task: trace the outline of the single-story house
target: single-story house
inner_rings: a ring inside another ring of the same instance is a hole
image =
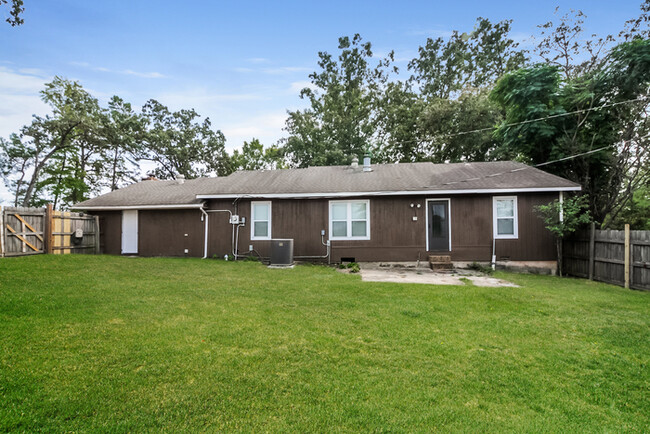
[[[426,260],[429,254],[449,255],[454,262],[491,262],[493,253],[498,261],[557,261],[554,238],[534,211],[534,207],[563,197],[564,192],[580,191],[580,185],[521,163],[511,161],[444,164],[421,163],[375,164],[366,161],[364,165],[313,167],[298,169],[239,171],[226,177],[167,180],[146,180],[77,204],[74,208],[100,216],[103,252],[109,254],[204,257],[252,254],[269,257],[271,239],[294,239],[294,258],[330,261],[407,261]]]

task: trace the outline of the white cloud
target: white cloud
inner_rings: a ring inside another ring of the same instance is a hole
[[[118,71],[118,73],[126,74],[127,75],[131,75],[144,78],[166,78],[166,76],[160,73],[156,72],[139,72],[131,70],[125,70],[123,71]]]
[[[42,77],[47,76],[47,73],[41,69],[37,68],[22,68],[18,70],[19,73],[29,75],[37,76]]]
[[[38,114],[43,115],[49,112],[49,107],[40,100],[39,92],[44,88],[44,84],[52,78],[42,77],[40,70],[38,75],[13,70],[6,67],[0,67],[0,101],[3,101],[0,105],[0,137],[8,137],[11,133],[18,132],[21,127],[31,121],[32,114]]]
[[[260,72],[265,74],[274,75],[279,75],[310,72],[313,70],[307,67],[289,66],[285,66],[283,67],[267,67],[259,69],[252,68],[248,67],[237,67],[232,69],[236,72],[243,73],[249,73]]]
[[[415,36],[424,36],[434,38],[440,37],[445,38],[452,37],[453,31],[446,29],[434,29],[430,28],[428,29],[416,29],[408,31],[406,35]]]
[[[52,78],[46,77],[44,71],[26,68],[17,71],[4,67],[0,67],[0,137],[6,138],[12,133],[17,133],[23,125],[30,123],[32,114],[44,115],[49,111],[49,107],[40,100],[39,92],[44,88],[44,84]],[[0,203],[10,204],[13,197],[0,182]]]
[[[529,49],[535,47],[537,41],[533,35],[522,32],[511,32],[509,36],[515,42],[519,44],[519,48],[524,48]]]
[[[409,62],[414,58],[419,56],[417,50],[394,50],[394,63],[405,63]],[[373,52],[373,59],[383,59],[389,56],[390,50],[377,50]]]
[[[250,58],[246,59],[247,62],[252,63],[258,64],[265,63],[270,63],[270,60],[266,58],[258,57],[252,57],[254,58]]]
[[[282,74],[302,72],[309,72],[313,69],[306,67],[285,66],[285,67],[265,68],[261,71],[267,74]]]
[[[305,81],[296,81],[291,83],[289,90],[290,93],[299,94],[300,92],[303,88],[309,88],[313,90],[317,88],[311,81],[303,80]]]
[[[190,89],[192,90],[169,92],[159,94],[155,99],[174,110],[194,108],[199,114],[203,115],[212,111],[225,103],[231,102],[262,100],[269,98],[256,93],[222,93],[214,92],[204,88]]]
[[[91,68],[91,66],[90,64],[86,62],[76,61],[72,61],[68,63],[73,66],[77,66],[87,68]]]
[[[88,69],[93,71],[109,73],[128,75],[144,78],[152,78],[156,79],[161,78],[168,78],[167,76],[161,73],[157,72],[143,72],[135,71],[130,69],[120,70],[112,70],[112,69],[100,66],[93,66],[87,62],[73,61],[68,63],[71,65],[76,66]]]
[[[258,138],[263,145],[269,146],[275,143],[278,139],[284,135],[283,130],[287,116],[286,110],[263,113],[253,117],[248,118],[243,121],[228,125],[221,129],[225,136],[227,141],[227,148],[231,153],[233,149],[240,149],[244,141],[249,141],[254,138]]]

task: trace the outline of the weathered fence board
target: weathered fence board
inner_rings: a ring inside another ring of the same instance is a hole
[[[572,237],[564,241],[563,250],[563,270],[565,274],[621,285],[628,283],[631,288],[637,289],[650,290],[650,231],[629,231],[629,238],[627,244],[625,231],[611,230],[597,230],[591,229],[576,232]]]
[[[97,253],[98,246],[96,242],[96,236],[98,229],[95,217],[81,213],[65,212],[55,211],[52,216],[53,222],[53,232],[52,230],[53,244],[52,253],[57,254],[68,254],[72,253],[81,254],[92,254]],[[80,237],[75,237],[77,230],[81,230]]]
[[[14,256],[44,253],[45,249],[43,226],[45,219],[45,210],[40,208],[4,207],[2,211],[3,241],[3,256]]]
[[[55,211],[49,206],[45,208],[5,207],[0,208],[0,256],[17,256],[46,253],[63,254],[86,254],[99,253],[99,228],[98,219],[94,216],[77,213]]]

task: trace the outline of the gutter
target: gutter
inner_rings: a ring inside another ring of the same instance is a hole
[[[198,209],[203,208],[204,204],[202,203],[195,204],[185,204],[163,205],[140,205],[118,206],[74,206],[70,209],[96,211],[131,210],[153,210],[176,209]]]
[[[253,193],[241,194],[200,194],[196,195],[196,199],[236,199],[244,197],[257,198],[323,198],[346,197],[373,196],[393,196],[416,195],[442,195],[465,194],[495,194],[518,193],[581,191],[581,186],[569,186],[567,187],[543,187],[521,188],[489,189],[476,189],[434,190],[413,190],[391,191],[371,191],[316,193],[261,193],[257,194]]]

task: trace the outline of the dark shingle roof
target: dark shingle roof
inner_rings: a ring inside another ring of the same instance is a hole
[[[357,168],[346,166],[313,167],[305,169],[294,169],[263,171],[239,171],[225,178],[212,179],[200,185],[199,198],[203,195],[256,195],[291,194],[304,195],[308,194],[390,192],[447,191],[510,189],[566,189],[579,188],[578,184],[521,163],[506,161],[498,162],[440,164],[426,163],[408,163],[373,165],[371,172],[364,172],[361,166]]]
[[[337,166],[258,171],[239,171],[225,177],[188,180],[181,184],[176,181],[144,181],[78,204],[76,208],[118,207],[183,205],[196,206],[201,203],[202,198],[217,197],[254,196],[270,196],[347,195],[359,193],[424,192],[444,192],[449,194],[476,191],[536,189],[545,190],[579,190],[578,184],[521,163],[506,161],[500,162],[440,164],[426,163],[408,163],[373,165],[371,172],[364,172],[361,167]]]
[[[181,206],[179,205],[198,206],[203,202],[196,198],[197,191],[200,191],[200,186],[211,178],[198,178],[200,179],[188,180],[181,184],[176,180],[160,181],[162,180],[152,180],[142,181],[114,191],[99,196],[77,204],[72,208],[81,209],[88,207],[96,208],[101,207],[125,207],[167,205]]]

